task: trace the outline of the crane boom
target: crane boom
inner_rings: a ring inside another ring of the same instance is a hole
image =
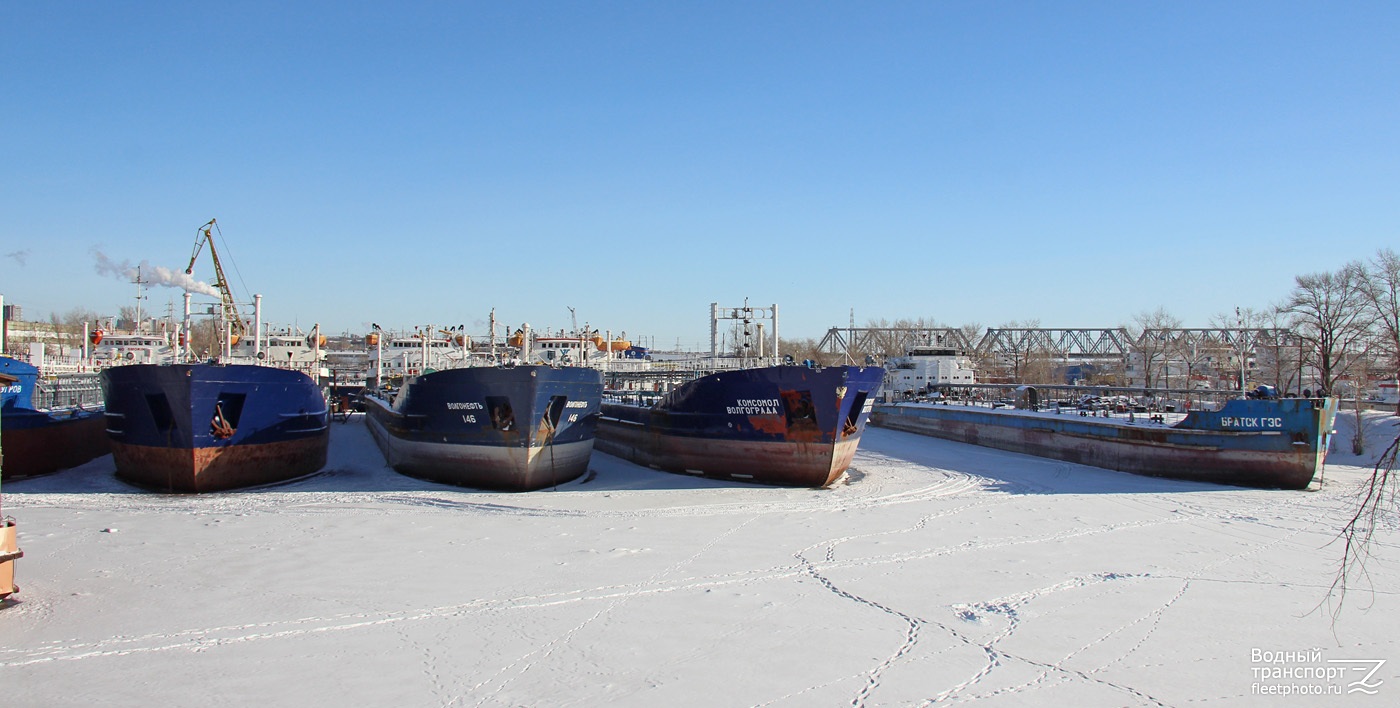
[[[246,327],[238,311],[225,276],[212,236],[211,231],[217,227],[216,219],[213,219],[199,227],[191,258],[186,270],[187,275],[192,274],[195,263],[205,243],[207,242],[215,270],[215,287],[221,294],[223,320],[227,323],[232,340],[235,344],[246,332]]]

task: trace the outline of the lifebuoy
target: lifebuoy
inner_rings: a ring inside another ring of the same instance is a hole
[[[418,374],[418,369],[414,368],[410,368],[409,370],[408,368],[408,375],[412,376]]]
[[[129,361],[134,360],[134,353],[129,351],[125,353],[125,359]]]

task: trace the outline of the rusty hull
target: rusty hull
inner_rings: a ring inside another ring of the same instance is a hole
[[[824,487],[836,481],[850,465],[859,444],[860,434],[852,434],[837,442],[823,442],[724,440],[669,435],[658,429],[603,416],[599,423],[599,433],[596,445],[600,451],[649,467],[665,471],[721,479],[789,486]]]
[[[307,475],[319,470],[325,464],[329,438],[328,431],[318,436],[280,442],[187,448],[155,447],[112,442],[113,454],[119,476],[138,485],[159,491],[193,493],[221,491],[288,480]]]
[[[43,424],[24,428],[12,426],[7,419],[0,434],[0,446],[4,453],[3,468],[0,473],[6,481],[46,474],[78,466],[110,452],[103,414],[99,411],[79,415],[54,417]]]
[[[867,420],[870,405],[885,373],[878,367],[833,366],[821,368],[785,365],[717,372],[682,384],[652,406],[618,400],[604,404],[598,430],[598,450],[656,469],[721,479],[787,486],[825,487],[836,481],[851,464]]]

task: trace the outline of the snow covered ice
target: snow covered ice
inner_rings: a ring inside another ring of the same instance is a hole
[[[874,428],[868,429],[849,475],[828,490],[759,487],[654,472],[595,451],[589,475],[553,490],[501,495],[409,479],[387,468],[358,417],[335,427],[326,471],[300,481],[241,492],[182,497],[137,490],[115,479],[110,455],[57,475],[4,484],[4,510],[17,519],[24,556],[15,566],[22,591],[0,609],[0,703],[19,706],[259,705],[264,706],[905,706],[978,704],[994,706],[1381,705],[1400,697],[1399,533],[1393,517],[1378,531],[1365,585],[1352,589],[1335,624],[1325,601],[1342,553],[1335,538],[1373,461],[1348,455],[1353,418],[1343,415],[1321,492],[1268,491],[1146,478]],[[1356,660],[1386,660],[1369,682],[1376,694],[1344,691],[1362,676]],[[1375,453],[1394,435],[1395,418],[1367,418]],[[1341,679],[1297,678],[1314,665],[1349,669]]]

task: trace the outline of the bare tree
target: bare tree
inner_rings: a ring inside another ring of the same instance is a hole
[[[1260,364],[1262,380],[1271,380],[1277,390],[1301,393],[1302,387],[1302,368],[1306,343],[1288,329],[1287,315],[1282,311],[1283,305],[1278,304],[1260,312],[1260,322],[1262,327],[1274,330],[1275,336],[1266,342],[1256,345],[1256,355],[1264,355]]]
[[[1172,343],[1170,338],[1153,332],[1152,330],[1180,329],[1182,323],[1180,319],[1168,313],[1164,307],[1159,307],[1156,311],[1140,313],[1134,317],[1134,326],[1128,328],[1129,333],[1135,341],[1135,348],[1143,356],[1144,378],[1144,388],[1154,387],[1154,376],[1160,373],[1166,374],[1168,353]]]
[[[1265,347],[1267,343],[1246,338],[1245,331],[1268,328],[1267,313],[1262,313],[1249,307],[1236,307],[1233,313],[1217,313],[1210,318],[1210,326],[1225,330],[1235,330],[1232,345],[1222,345],[1211,352],[1211,356],[1216,358],[1216,373],[1223,378],[1239,379],[1238,383],[1241,391],[1247,386],[1251,368],[1257,368],[1259,357],[1259,349]],[[1230,365],[1227,370],[1219,364],[1222,359],[1227,360]],[[1253,354],[1255,361],[1251,365],[1250,358]],[[1282,388],[1276,383],[1275,388]]]
[[[960,325],[959,329],[965,342],[969,344],[968,349],[960,353],[967,356],[980,381],[990,365],[979,344],[983,333],[983,329],[980,323],[972,322]]]
[[[1369,480],[1359,489],[1356,512],[1339,533],[1338,537],[1343,543],[1343,556],[1336,575],[1324,601],[1329,604],[1333,620],[1339,616],[1347,591],[1361,579],[1367,577],[1366,562],[1371,558],[1371,547],[1375,528],[1394,522],[1386,518],[1397,516],[1397,492],[1397,453],[1400,449],[1400,434],[1380,456]]]
[[[1295,287],[1283,306],[1283,311],[1289,314],[1294,332],[1305,340],[1310,362],[1317,370],[1322,393],[1332,393],[1337,382],[1363,353],[1363,346],[1369,331],[1370,316],[1359,284],[1362,268],[1359,263],[1351,263],[1334,273],[1327,272],[1296,276]]]
[[[1019,339],[1012,339],[1005,342],[1008,346],[1000,350],[1000,360],[996,362],[999,368],[1003,370],[1003,377],[1013,383],[1025,383],[1025,368],[1034,347],[1029,338]],[[1001,325],[998,329],[1012,330],[1023,329],[1040,329],[1040,322],[1038,318],[1024,321],[1010,321]]]
[[[191,350],[196,358],[205,358],[216,355],[222,350],[222,344],[220,340],[217,324],[214,320],[208,318],[192,322],[188,335]]]
[[[1192,337],[1178,337],[1169,341],[1167,353],[1172,359],[1182,362],[1185,366],[1185,378],[1182,387],[1190,389],[1194,388],[1193,378],[1204,373],[1208,367],[1208,363],[1218,353],[1215,349],[1203,346]]]
[[[1376,340],[1376,352],[1388,368],[1389,374],[1400,381],[1400,257],[1392,250],[1387,248],[1379,250],[1376,255],[1359,273],[1361,290],[1375,328]],[[1400,402],[1397,402],[1395,414],[1400,417]]]
[[[811,338],[795,339],[780,338],[780,352],[786,355],[790,355],[797,361],[812,360],[824,365],[834,364],[845,357],[835,354],[825,353],[820,350],[819,341]]]

